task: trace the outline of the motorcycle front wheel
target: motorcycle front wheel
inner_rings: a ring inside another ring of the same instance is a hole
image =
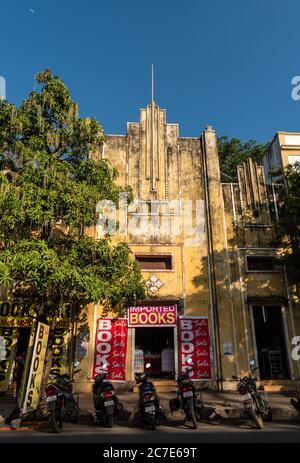
[[[198,421],[197,420],[195,411],[194,407],[192,403],[188,402],[186,406],[186,415],[187,419],[192,421],[193,425],[193,429],[197,429],[198,425]]]
[[[52,410],[50,413],[49,420],[51,427],[54,433],[59,433],[62,431],[63,427],[63,419],[60,417],[58,417],[55,410]]]
[[[264,425],[262,417],[256,413],[254,409],[252,408],[250,412],[250,415],[252,420],[258,429],[263,429]]]

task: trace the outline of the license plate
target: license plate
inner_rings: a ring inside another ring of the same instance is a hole
[[[252,398],[251,394],[246,394],[242,396],[242,400],[244,401],[248,401],[251,400],[252,402]]]
[[[192,397],[193,395],[193,391],[185,391],[187,392],[183,392],[183,397]]]
[[[150,412],[154,412],[155,410],[155,406],[153,405],[151,406],[145,407],[145,411],[146,413]]]
[[[47,402],[51,402],[57,400],[57,396],[55,395],[51,396],[47,396]]]
[[[104,404],[105,407],[108,407],[114,405],[114,401],[112,400],[108,400],[110,401],[105,401]]]

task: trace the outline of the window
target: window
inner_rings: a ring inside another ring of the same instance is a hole
[[[163,255],[165,256],[159,255],[142,255],[138,256],[135,256],[136,260],[137,261],[139,265],[141,270],[172,270],[172,257],[169,255]]]
[[[270,256],[248,256],[246,257],[247,261],[247,270],[250,271],[275,271],[275,261],[274,257]]]

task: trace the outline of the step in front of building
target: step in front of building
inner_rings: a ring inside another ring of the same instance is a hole
[[[172,392],[177,391],[177,383],[173,380],[167,380],[161,379],[163,380],[152,380],[152,382],[158,393],[161,392]],[[139,387],[137,384],[133,386],[132,391],[134,392],[138,392]]]
[[[294,391],[296,386],[296,381],[290,380],[264,380],[259,383],[264,386],[266,392],[279,392],[290,391]]]

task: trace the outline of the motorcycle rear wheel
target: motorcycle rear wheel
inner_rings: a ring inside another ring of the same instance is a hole
[[[108,415],[107,418],[107,426],[110,428],[112,428],[114,424],[114,416],[112,415]]]
[[[54,409],[50,413],[49,420],[51,427],[54,433],[58,433],[62,432],[63,428],[63,420],[61,417],[57,417],[57,416]]]
[[[268,408],[268,410],[266,414],[267,415],[263,415],[263,420],[266,421],[272,421],[273,417],[273,414],[271,408]]]
[[[77,424],[79,421],[79,409],[76,403],[75,402],[71,417],[70,418],[70,419],[73,424]]]
[[[149,427],[151,430],[155,430],[156,428],[156,419],[155,415],[151,415],[149,418],[148,425],[149,423]]]
[[[197,421],[195,410],[193,405],[188,403],[186,406],[186,415],[187,419],[192,421],[193,425],[193,429],[197,429],[198,425],[198,419]]]

